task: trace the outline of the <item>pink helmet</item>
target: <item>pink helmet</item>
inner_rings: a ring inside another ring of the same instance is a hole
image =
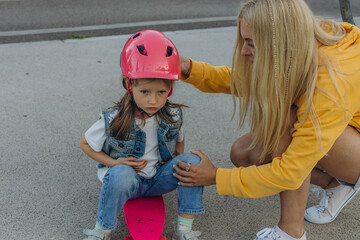
[[[132,35],[125,44],[121,56],[120,62],[122,74],[130,78],[160,78],[174,80],[179,80],[181,73],[181,67],[179,54],[174,44],[163,33],[153,30],[143,30]]]

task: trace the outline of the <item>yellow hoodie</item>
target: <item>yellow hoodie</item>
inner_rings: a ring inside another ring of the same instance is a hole
[[[342,79],[338,79],[338,87],[343,96],[342,100],[325,67],[319,67],[316,87],[323,90],[331,95],[332,99],[321,91],[315,90],[313,100],[321,125],[321,149],[313,126],[309,118],[293,133],[293,140],[281,157],[274,158],[271,163],[258,166],[243,167],[230,169],[218,168],[216,179],[217,190],[220,195],[232,195],[250,198],[257,198],[272,195],[285,190],[294,190],[300,187],[317,163],[330,149],[336,140],[348,125],[353,126],[360,132],[360,30],[351,24],[341,23],[348,33],[337,45],[331,46],[319,45],[319,50],[336,63],[336,68],[346,74],[340,75]],[[192,71],[188,79],[181,79],[204,92],[225,93],[230,94],[230,77],[231,69],[226,66],[214,67],[206,63],[193,61]],[[306,102],[302,96],[295,104],[299,107],[297,114],[298,119],[303,119]]]

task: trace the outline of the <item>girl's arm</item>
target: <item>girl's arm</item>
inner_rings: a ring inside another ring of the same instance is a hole
[[[114,165],[120,164],[117,161],[106,154],[102,151],[98,152],[94,151],[90,146],[86,140],[84,136],[83,136],[80,142],[79,146],[83,151],[86,154],[91,158],[100,163],[105,165],[109,167],[116,166]]]
[[[184,141],[178,142],[176,144],[175,149],[174,156],[177,156],[184,153],[184,151],[185,139],[182,140]]]
[[[133,167],[137,172],[139,171],[146,166],[147,162],[145,160],[138,162],[134,161],[137,159],[134,157],[126,157],[122,158],[114,159],[109,156],[102,151],[98,152],[94,151],[90,146],[86,140],[84,136],[83,136],[81,140],[79,145],[83,152],[87,154],[88,156],[96,161],[109,167],[112,167],[116,165],[121,164],[127,165]]]

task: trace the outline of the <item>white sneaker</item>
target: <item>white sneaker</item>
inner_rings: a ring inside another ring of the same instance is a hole
[[[182,234],[177,234],[176,231],[176,222],[174,222],[174,230],[172,236],[172,240],[200,240],[196,237],[198,237],[202,234],[201,233],[200,231],[190,231],[186,233]]]
[[[278,226],[273,227],[275,228],[265,228],[260,231],[256,234],[256,238],[253,240],[287,240],[289,239],[284,233]],[[299,237],[299,240],[306,240],[306,232],[305,231],[303,235],[300,239]]]
[[[105,231],[100,231],[96,229],[85,229],[83,232],[86,236],[87,234],[87,238],[83,240],[110,240],[110,233],[109,233]]]
[[[305,214],[305,219],[310,222],[317,224],[323,224],[332,222],[337,216],[340,212],[360,190],[360,188],[355,188],[351,185],[342,185],[342,184],[338,186],[330,189],[325,190],[320,187],[313,188],[312,191],[315,192],[323,192],[323,196],[320,202],[320,204],[306,209]]]

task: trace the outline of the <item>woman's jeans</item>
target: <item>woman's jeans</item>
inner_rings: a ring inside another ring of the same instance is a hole
[[[154,177],[150,179],[146,179],[136,173],[132,167],[125,165],[117,165],[109,169],[103,179],[103,183],[100,194],[97,221],[103,228],[111,230],[116,228],[117,216],[122,209],[125,203],[129,199],[135,199],[141,197],[162,195],[178,188],[178,212],[180,213],[199,214],[204,212],[203,201],[202,202],[203,187],[185,187],[178,184],[178,179],[173,176],[175,172],[173,165],[177,165],[177,160],[190,163],[192,165],[196,165],[200,163],[200,157],[194,154],[188,153],[177,156],[160,167]]]

